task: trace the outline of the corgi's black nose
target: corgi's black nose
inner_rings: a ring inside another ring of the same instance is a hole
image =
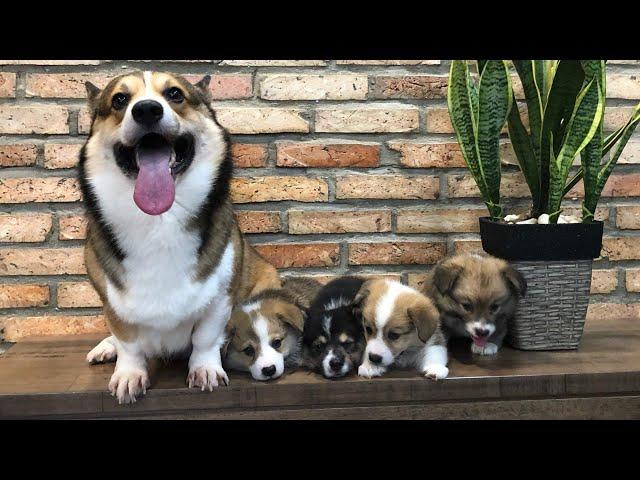
[[[338,372],[342,369],[344,362],[342,359],[338,358],[332,358],[329,363],[330,367],[334,372]]]
[[[372,363],[377,365],[381,363],[382,361],[382,356],[375,354],[369,353],[368,358],[369,356],[369,359]]]
[[[273,365],[266,367],[262,368],[262,374],[267,377],[270,377],[274,375],[276,371],[276,369],[275,365]]]
[[[475,328],[474,331],[476,336],[479,337],[486,337],[490,334],[490,330],[485,328]]]
[[[158,122],[163,116],[163,108],[161,104],[154,100],[142,100],[135,104],[132,109],[132,116],[136,122],[147,127],[152,126]]]

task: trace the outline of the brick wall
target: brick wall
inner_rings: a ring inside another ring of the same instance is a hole
[[[59,61],[0,61],[0,324],[5,340],[18,340],[27,335],[104,331],[99,301],[86,279],[82,256],[85,227],[74,168],[79,148],[89,129],[89,117],[85,107],[83,82],[88,79],[102,86],[111,76],[137,69],[164,69],[198,78],[205,73],[213,74],[211,89],[220,122],[231,131],[236,170],[232,193],[241,227],[264,256],[284,272],[312,274],[325,278],[348,272],[391,275],[418,286],[429,267],[446,254],[479,249],[477,217],[486,213],[454,139],[446,108],[447,61],[224,61],[151,62]],[[618,316],[640,317],[640,134],[634,135],[606,189],[596,216],[606,222],[603,257],[595,263],[590,318]],[[623,124],[640,97],[640,61],[611,61],[609,67],[607,129]],[[516,167],[507,167],[502,186],[508,208],[526,205],[527,189]],[[576,188],[568,204],[579,210],[580,187]],[[513,163],[513,155],[505,138],[504,161]]]

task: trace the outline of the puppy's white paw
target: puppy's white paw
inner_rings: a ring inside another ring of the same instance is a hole
[[[216,387],[224,385],[225,386],[229,386],[229,380],[225,371],[220,367],[211,367],[201,366],[192,368],[189,373],[187,378],[187,382],[189,389],[194,387],[199,388],[203,391],[207,390],[212,391]]]
[[[135,403],[137,397],[146,393],[146,389],[150,384],[147,371],[139,369],[121,369],[114,372],[109,383],[108,388],[112,395],[117,397],[119,403]]]
[[[370,378],[380,376],[382,376],[386,371],[384,367],[382,367],[370,364],[363,363],[363,364],[359,366],[358,371],[358,375],[366,378]]]
[[[116,360],[117,356],[117,351],[115,346],[108,338],[103,340],[87,354],[86,361],[90,364],[103,363],[112,362]]]
[[[495,343],[488,342],[483,346],[479,346],[472,342],[471,349],[472,353],[480,355],[495,355],[498,351],[498,347]]]
[[[449,373],[449,369],[445,366],[440,364],[430,364],[426,365],[423,373],[426,378],[433,380],[438,380],[443,379],[447,377]]]

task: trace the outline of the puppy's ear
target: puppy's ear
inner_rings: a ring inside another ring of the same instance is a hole
[[[85,84],[86,92],[87,92],[88,104],[91,111],[94,112],[97,108],[98,101],[101,91],[99,88],[92,83],[86,80]]]
[[[502,274],[505,280],[509,286],[511,290],[521,297],[525,296],[527,289],[527,283],[525,277],[518,271],[509,265],[504,269],[502,270]]]
[[[352,312],[355,317],[360,318],[362,315],[362,310],[365,302],[370,293],[369,285],[369,281],[365,281],[362,285],[360,289],[354,298],[352,305]]]
[[[425,299],[408,308],[407,313],[417,330],[419,339],[426,344],[436,330],[439,323],[439,313],[437,309],[431,301],[425,298]]]
[[[279,320],[289,325],[300,332],[304,330],[305,314],[302,309],[297,306],[293,304],[283,303],[278,306],[278,311],[275,313]]]
[[[232,339],[235,333],[235,327],[231,325],[229,321],[225,327],[225,340],[221,348],[221,356],[226,357]]]
[[[194,84],[194,86],[198,88],[204,92],[204,93],[208,93],[208,88],[211,80],[211,76],[209,75],[205,75],[201,80]]]
[[[453,289],[460,275],[465,268],[461,265],[450,262],[443,262],[435,267],[435,270],[433,276],[433,282],[438,291],[443,295],[445,295]]]

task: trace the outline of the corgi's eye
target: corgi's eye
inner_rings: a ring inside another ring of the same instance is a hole
[[[251,346],[247,346],[243,351],[244,354],[248,356],[253,356],[255,353],[255,349]]]
[[[184,99],[184,95],[182,91],[178,88],[176,87],[171,87],[164,91],[163,93],[166,99],[172,102],[179,103],[181,103]]]
[[[389,333],[388,331],[387,337],[389,340],[394,341],[400,338],[400,334],[396,332],[390,331]]]
[[[462,307],[468,312],[472,312],[473,308],[473,306],[472,304],[467,302],[463,302],[462,304],[461,302]]]
[[[490,313],[495,313],[499,310],[500,306],[500,305],[496,303],[494,303],[489,306]]]
[[[324,349],[324,343],[317,343],[313,345],[313,349],[315,353],[321,353]]]
[[[281,339],[275,339],[271,341],[271,344],[272,348],[277,349],[281,347],[282,341]]]
[[[373,331],[371,327],[367,326],[366,325],[365,330],[367,334],[368,335],[372,335],[373,333]]]
[[[352,347],[353,347],[354,343],[352,340],[347,340],[341,343],[342,347],[348,350],[349,349]]]
[[[128,103],[129,101],[129,95],[128,95],[124,93],[116,93],[112,98],[112,106],[114,110],[120,110],[124,108]]]

